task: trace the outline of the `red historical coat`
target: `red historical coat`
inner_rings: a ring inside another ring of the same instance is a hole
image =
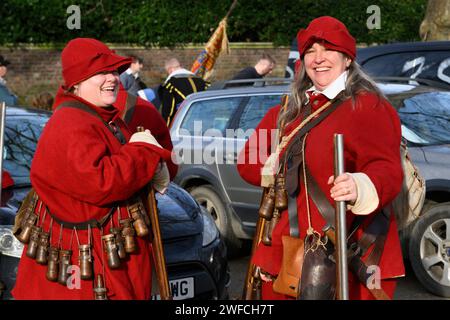
[[[60,219],[70,222],[80,222],[92,219],[100,219],[108,213],[111,207],[120,207],[121,219],[128,218],[127,214],[122,203],[141,190],[151,179],[160,160],[170,160],[170,151],[144,143],[127,143],[122,145],[98,118],[82,110],[71,108],[63,108],[55,111],[43,131],[32,163],[30,175],[32,186],[51,213]],[[112,270],[107,266],[106,257],[102,254],[100,229],[93,228],[93,254],[95,275],[101,273],[104,262],[106,288],[110,299],[149,299],[151,294],[151,260],[152,252],[150,240],[136,237],[139,250],[122,261],[119,269]],[[46,279],[47,266],[39,264],[25,255],[27,245],[20,261],[15,288],[11,291],[16,299],[93,299],[93,281],[81,280],[79,288],[74,281],[71,289],[56,282],[51,282]],[[118,110],[112,107],[106,108],[98,108],[71,94],[62,94],[61,90],[57,102],[78,100],[97,112],[107,122],[113,119],[124,134],[128,142],[131,133],[120,119]],[[71,264],[78,265],[78,244],[77,238],[70,229],[62,229],[62,249],[73,249]],[[51,230],[52,234],[51,244],[56,247],[60,233],[60,225],[54,222]],[[38,222],[43,224],[44,231],[49,230],[50,222],[49,213],[43,221],[43,208]],[[87,230],[81,230],[77,232],[80,244],[87,244]],[[118,227],[118,209],[113,214],[113,225]],[[104,227],[104,234],[110,234],[111,220]]]
[[[388,204],[400,192],[403,176],[399,153],[401,134],[399,117],[393,107],[385,100],[379,101],[375,95],[367,93],[358,95],[355,107],[350,100],[344,102],[324,120],[310,131],[306,139],[305,154],[306,162],[312,174],[332,205],[335,206],[330,194],[331,185],[327,185],[327,180],[333,173],[333,134],[338,133],[344,134],[345,153],[344,151],[345,168],[347,172],[361,172],[366,174],[374,184],[380,201],[377,210]],[[240,154],[238,168],[240,175],[248,182],[255,185],[261,185],[261,172],[265,159],[270,153],[271,137],[270,130],[276,128],[280,105],[270,109],[262,120]],[[277,275],[281,267],[282,253],[281,236],[290,234],[287,209],[282,215],[272,234],[272,246],[259,245],[252,259],[254,263],[271,274]],[[382,279],[389,279],[405,275],[401,249],[393,213],[384,249],[379,263]],[[308,220],[306,211],[305,190],[301,181],[297,202],[300,236],[304,239],[308,226]],[[371,299],[370,293],[360,284],[356,278],[350,275],[350,299]],[[309,201],[313,228],[323,234],[322,229],[326,222],[309,196]],[[312,110],[316,110],[328,100],[324,95],[311,96]],[[286,135],[300,123],[300,118],[286,127]],[[347,211],[348,230],[355,216],[352,212]],[[256,152],[260,155],[257,163],[251,164],[247,159],[256,159]],[[265,139],[269,142],[263,146],[258,143]],[[281,298],[276,295],[268,295],[272,298]]]

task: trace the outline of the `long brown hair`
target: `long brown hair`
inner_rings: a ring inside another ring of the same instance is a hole
[[[309,77],[306,72],[304,64],[304,59],[302,58],[299,72],[291,86],[290,90],[291,98],[285,111],[281,110],[277,125],[280,127],[281,123],[288,124],[297,118],[302,108],[308,101],[306,94],[306,91],[313,86],[312,80]],[[353,59],[347,70],[348,74],[344,91],[341,97],[343,101],[351,98],[354,107],[358,107],[355,103],[357,95],[364,92],[369,92],[373,93],[379,97],[379,100],[384,98],[383,94],[375,83],[361,68]]]

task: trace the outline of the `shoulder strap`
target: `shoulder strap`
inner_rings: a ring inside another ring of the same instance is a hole
[[[288,169],[286,175],[286,189],[289,194],[293,195],[297,193],[299,189],[298,186],[299,168],[302,162],[301,140],[305,134],[322,121],[335,110],[342,102],[339,98],[330,105],[330,106],[320,113],[314,118],[314,117],[302,127],[298,131],[295,136],[288,142],[287,146],[287,150],[284,155],[284,158],[280,163],[285,163],[284,159],[288,162]],[[309,106],[305,107],[309,109]]]
[[[62,103],[55,108],[55,111],[66,107],[78,109],[88,113],[94,116],[100,120],[107,128],[118,140],[121,144],[125,144],[126,140],[123,134],[118,126],[112,121],[108,123],[104,121],[102,117],[94,110],[82,103],[77,101],[72,100],[70,101],[66,101]]]

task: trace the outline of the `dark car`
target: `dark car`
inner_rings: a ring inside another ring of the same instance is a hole
[[[236,83],[232,80],[221,87],[217,85],[204,92],[193,94],[187,97],[174,119],[171,130],[175,153],[181,162],[175,181],[190,192],[199,203],[206,207],[214,218],[222,235],[226,238],[229,250],[239,252],[243,239],[252,239],[255,229],[262,190],[244,181],[238,173],[236,163],[237,156],[256,126],[271,107],[280,103],[282,95],[289,92],[289,85],[273,85],[281,79],[250,80],[251,85],[235,87],[227,85]],[[377,84],[398,111],[402,124],[402,134],[408,143],[410,156],[426,180],[426,201],[420,217],[408,226],[407,230],[399,230],[403,240],[405,257],[409,256],[416,275],[428,290],[439,295],[450,297],[450,98],[450,92],[437,88],[412,84],[406,79],[403,84],[386,82]]]
[[[171,182],[166,194],[157,196],[162,237],[170,285],[174,299],[227,299],[230,277],[226,254],[226,246],[221,238],[212,218],[186,191]],[[0,282],[4,285],[3,299],[11,299],[10,290],[14,287],[19,260],[22,254],[23,246],[13,235],[11,230],[18,207],[30,188],[29,170],[38,139],[43,128],[51,114],[40,110],[8,107],[6,115],[6,124],[4,140],[3,168],[10,173],[15,183],[13,187],[2,191],[2,205],[0,209]]]
[[[412,42],[396,43],[360,48],[357,51],[357,61],[368,74],[374,77],[395,77],[410,78],[410,83],[414,84],[418,83],[413,79],[421,79],[430,84],[444,88],[450,89],[450,41],[434,41],[432,42]]]

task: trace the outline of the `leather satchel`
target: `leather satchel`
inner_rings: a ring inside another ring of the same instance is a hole
[[[283,252],[282,263],[279,274],[273,283],[273,291],[277,293],[286,295],[297,298],[299,294],[299,285],[302,273],[304,253],[304,243],[303,239],[286,235],[282,235]]]

